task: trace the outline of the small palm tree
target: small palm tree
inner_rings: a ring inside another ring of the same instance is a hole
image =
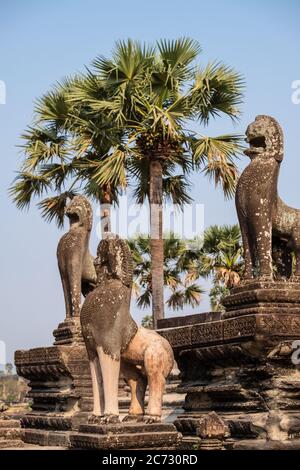
[[[185,305],[189,305],[193,307],[199,305],[203,291],[201,287],[195,282],[191,282],[188,278],[188,272],[186,266],[188,266],[187,260],[190,255],[188,245],[185,241],[181,240],[172,233],[164,236],[164,289],[170,293],[165,305],[172,309],[177,310],[182,309]],[[152,291],[151,258],[151,243],[150,236],[144,235],[139,235],[129,240],[129,244],[133,255],[134,265],[134,281],[133,292],[137,299],[137,305],[141,308],[146,308],[151,305]]]
[[[229,294],[231,289],[239,283],[244,267],[244,263],[242,249],[242,244],[240,230],[238,225],[226,226],[221,226],[213,225],[206,230],[204,234],[203,245],[197,259],[192,260],[189,270],[190,279],[194,279],[200,276],[206,278],[212,277],[213,281],[213,287],[210,292],[211,306],[214,311],[222,309],[222,299]]]

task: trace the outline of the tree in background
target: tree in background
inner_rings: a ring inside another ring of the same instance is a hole
[[[192,254],[189,248],[189,244],[184,240],[179,239],[174,233],[164,235],[164,287],[168,294],[166,306],[174,310],[178,310],[187,305],[193,307],[199,305],[203,291],[199,284],[192,282],[188,279],[188,267]],[[133,272],[134,276],[133,292],[136,298],[136,301],[139,308],[146,308],[151,305],[152,289],[150,236],[144,235],[139,235],[129,240],[129,245],[133,254],[134,268]],[[150,323],[148,315],[144,322]]]
[[[153,316],[151,315],[146,315],[142,318],[141,322],[141,326],[148,329],[153,329]]]
[[[222,303],[222,299],[231,292],[229,290],[240,282],[240,278],[244,268],[244,263],[242,249],[242,243],[240,230],[238,225],[227,226],[229,225],[220,226],[214,225],[207,228],[204,233],[203,246],[188,268],[190,279],[198,279],[199,277],[212,278],[213,286],[210,292],[211,307],[213,311],[223,310]]]
[[[13,369],[13,364],[9,363],[6,363],[5,366],[5,371],[6,375],[12,375]]]

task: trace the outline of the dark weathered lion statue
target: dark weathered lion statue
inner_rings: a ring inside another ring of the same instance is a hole
[[[131,390],[131,403],[128,416],[124,420],[136,420],[141,419],[146,422],[160,421],[162,411],[162,401],[166,378],[172,369],[174,360],[171,347],[167,341],[154,331],[148,330],[142,327],[138,328],[130,313],[130,305],[132,286],[132,257],[127,242],[111,234],[99,243],[95,263],[97,275],[97,284],[95,289],[87,295],[82,307],[80,316],[83,336],[85,341],[90,365],[93,389],[94,411],[89,421],[93,423],[110,423],[119,421],[118,392],[119,374],[122,373]],[[146,414],[144,414],[144,400],[147,382],[149,386],[149,400]]]
[[[85,295],[95,286],[96,278],[96,273],[92,257],[89,251],[89,243],[92,224],[92,210],[90,204],[86,198],[78,195],[73,198],[66,208],[66,214],[70,221],[70,228],[68,232],[62,236],[58,244],[57,251],[58,264],[61,277],[64,294],[66,310],[66,318],[80,315],[81,293]]]
[[[259,115],[248,127],[246,132],[249,148],[244,152],[251,160],[250,164],[245,168],[238,181],[236,193],[236,206],[242,234],[244,248],[245,266],[244,280],[256,277],[262,280],[273,280],[273,274],[272,251],[279,275],[286,277],[292,276],[292,269],[291,254],[294,250],[296,257],[296,269],[292,280],[300,280],[300,211],[285,205],[278,195],[277,188],[280,165],[284,155],[283,142],[283,133],[281,127],[275,119],[269,116]]]

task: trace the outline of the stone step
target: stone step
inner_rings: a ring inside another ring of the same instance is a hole
[[[118,449],[118,450],[125,449],[174,449],[178,445],[181,436],[176,432],[147,432],[139,433],[117,434],[94,434],[80,433],[70,433],[70,441],[71,447],[79,449],[111,449],[109,450]]]
[[[0,419],[0,429],[3,428],[19,428],[21,427],[20,422],[19,420],[11,419]]]
[[[0,439],[4,438],[7,439],[21,439],[23,434],[23,430],[19,428],[0,428]]]
[[[63,431],[53,431],[34,429],[24,429],[24,443],[42,446],[58,446],[67,447],[69,442],[69,432]]]
[[[0,449],[11,448],[19,448],[24,447],[24,442],[19,439],[6,439],[0,438]]]
[[[154,423],[150,424],[134,422],[132,423],[121,423],[104,425],[92,424],[84,424],[80,425],[79,429],[79,433],[97,434],[101,434],[101,435],[110,433],[117,434],[131,434],[148,432],[149,433],[168,432],[172,432],[176,431],[176,430],[173,424],[163,423]]]

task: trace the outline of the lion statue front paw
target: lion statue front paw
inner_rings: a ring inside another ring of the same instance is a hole
[[[155,415],[144,415],[142,421],[146,424],[150,424],[157,423],[161,422],[161,416]]]
[[[144,415],[138,414],[132,414],[128,413],[123,419],[122,422],[124,423],[133,422],[137,422],[142,419]]]

